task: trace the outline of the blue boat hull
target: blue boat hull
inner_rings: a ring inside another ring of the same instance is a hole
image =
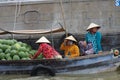
[[[21,60],[11,61],[13,60],[7,61],[0,61],[0,73],[2,74],[7,73],[11,74],[12,73],[31,73],[32,70],[35,66],[40,65],[46,66],[49,67],[55,71],[55,73],[60,74],[86,74],[97,73],[111,70],[115,70],[118,66],[119,68],[120,58],[119,56],[115,57],[114,56],[113,54],[105,53],[103,54],[97,55],[93,55],[83,56],[73,59],[51,59],[35,60]]]

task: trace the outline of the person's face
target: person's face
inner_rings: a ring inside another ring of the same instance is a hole
[[[72,45],[73,43],[73,41],[68,40],[67,43],[67,45]]]
[[[96,26],[94,29],[93,27],[90,31],[94,33],[95,33],[99,30],[98,29]]]

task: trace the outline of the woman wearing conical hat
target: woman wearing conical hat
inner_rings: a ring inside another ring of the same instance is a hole
[[[36,43],[40,44],[38,50],[32,58],[32,59],[36,59],[40,54],[44,54],[42,55],[47,59],[61,58],[63,57],[54,49],[54,48],[49,45],[50,43],[50,42],[46,37],[42,36],[39,40],[36,41]]]
[[[85,37],[86,42],[88,43],[92,43],[93,49],[95,54],[101,53],[102,52],[101,41],[102,36],[100,32],[97,31],[101,28],[100,25],[94,24],[96,23],[92,23],[88,26],[87,31],[88,31]]]
[[[64,42],[61,44],[60,49],[64,51],[65,57],[70,58],[80,57],[79,56],[80,54],[78,46],[75,44],[77,41],[73,36],[67,36],[69,37],[65,38]]]

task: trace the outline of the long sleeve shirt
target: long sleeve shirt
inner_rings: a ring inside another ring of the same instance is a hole
[[[85,38],[87,43],[91,42],[93,46],[93,48],[96,54],[100,51],[102,51],[101,42],[101,40],[102,36],[100,32],[96,32],[95,34],[92,34],[89,32],[87,33]]]
[[[74,44],[69,46],[68,46],[63,43],[62,42],[60,49],[63,50],[64,50],[64,52],[65,56],[69,56],[69,58],[74,58],[79,56],[80,54],[78,46]]]
[[[33,59],[35,59],[42,53],[44,57],[48,59],[53,58],[58,55],[60,54],[53,48],[48,44],[44,43],[41,43],[39,46],[38,50],[33,57]]]

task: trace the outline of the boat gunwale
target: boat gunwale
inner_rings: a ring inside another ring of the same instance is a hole
[[[59,61],[57,62],[62,61],[74,61],[78,60],[91,59],[96,57],[100,57],[113,54],[114,53],[105,52],[101,54],[92,54],[84,56],[82,56],[74,58],[71,58],[67,59],[69,58],[57,59],[48,59],[34,60],[0,60],[0,64],[3,63],[24,63],[22,62],[27,63],[32,63],[46,61],[51,61],[49,62],[53,61],[57,61],[55,62]]]

